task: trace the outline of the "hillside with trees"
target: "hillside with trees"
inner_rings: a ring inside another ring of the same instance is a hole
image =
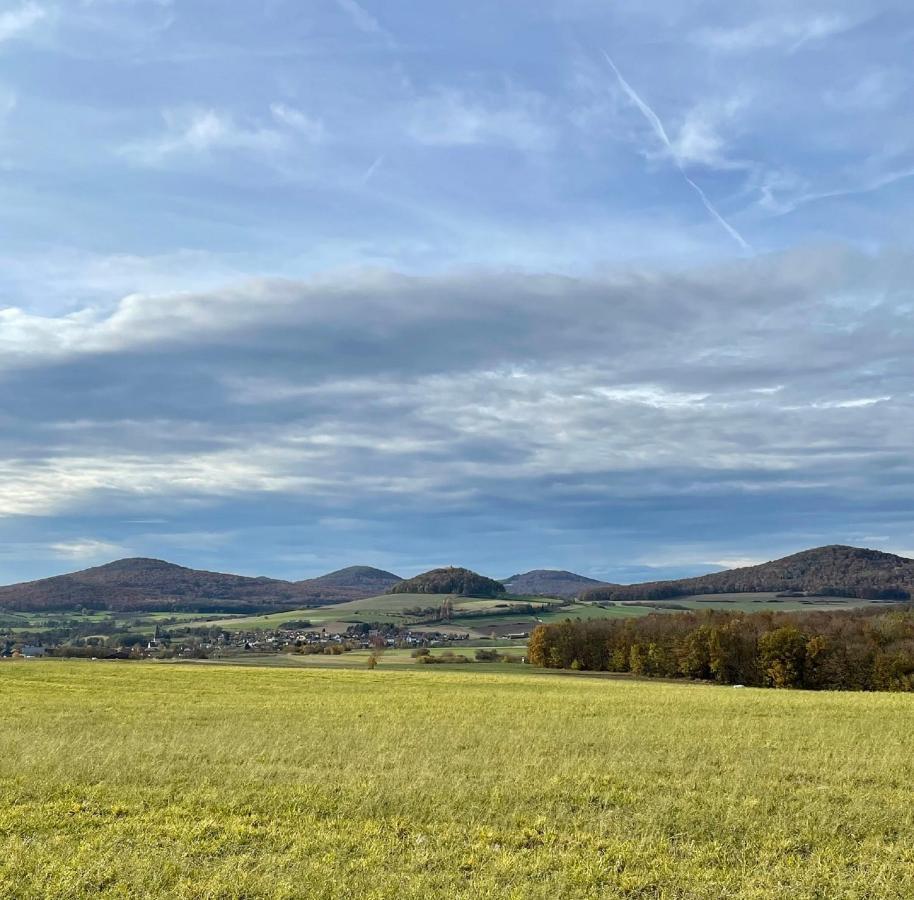
[[[537,569],[514,575],[502,581],[508,591],[514,594],[562,598],[573,598],[579,596],[583,591],[599,587],[617,587],[614,585],[564,570]]]
[[[365,567],[353,567],[313,579],[294,582],[262,577],[250,577],[192,569],[155,559],[129,558],[85,570],[30,582],[0,587],[0,608],[37,612],[83,608],[94,610],[129,611],[153,610],[170,611],[260,613],[276,609],[340,602],[375,595],[400,580],[391,573]]]
[[[506,589],[502,583],[465,568],[448,567],[434,569],[398,583],[388,589],[387,593],[450,594],[469,597],[490,598],[505,593]]]
[[[593,588],[582,593],[581,599],[591,601],[660,600],[684,596],[704,594],[754,592],[798,592],[814,595],[854,597],[868,599],[909,599],[914,591],[914,560],[879,551],[839,545],[831,545],[800,552],[771,562],[685,579]]]
[[[385,593],[388,589],[403,580],[401,577],[387,571],[367,566],[350,566],[297,584],[306,584],[311,588],[325,588],[329,590],[338,590],[348,594],[354,591],[362,592],[364,596],[374,596]],[[349,599],[358,599],[357,596]]]

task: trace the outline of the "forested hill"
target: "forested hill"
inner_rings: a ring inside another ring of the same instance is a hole
[[[582,591],[599,587],[617,587],[601,581],[564,570],[537,569],[524,573],[514,575],[502,581],[508,591],[515,594],[565,598],[577,597]]]
[[[434,569],[398,583],[389,589],[387,593],[452,594],[471,597],[493,597],[505,592],[505,587],[502,583],[464,568],[448,567]]]
[[[250,577],[191,569],[158,559],[130,558],[77,572],[0,588],[0,607],[25,611],[60,610],[82,607],[111,610],[261,611],[272,608],[313,605],[360,598],[380,593],[400,580],[397,575],[368,567],[353,567],[313,579],[294,582],[262,577]]]
[[[297,584],[301,585],[306,584],[310,587],[316,588],[337,589],[346,592],[358,591],[363,592],[365,596],[372,596],[384,593],[390,588],[404,579],[388,571],[366,566],[351,566]]]
[[[847,596],[874,599],[909,599],[914,591],[914,560],[879,551],[839,545],[831,545],[804,551],[770,562],[686,579],[594,588],[582,593],[581,599],[593,601],[637,600],[656,600],[690,595],[741,592],[783,592],[794,591],[833,596]]]

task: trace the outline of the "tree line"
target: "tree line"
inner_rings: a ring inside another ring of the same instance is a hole
[[[709,680],[724,684],[834,690],[914,691],[914,605],[893,605],[844,611],[734,613],[708,610],[675,614],[654,613],[638,619],[570,620],[536,627],[529,640],[528,655],[531,664],[551,668],[629,673],[645,676]]]

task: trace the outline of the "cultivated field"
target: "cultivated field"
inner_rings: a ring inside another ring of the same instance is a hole
[[[546,610],[557,602],[541,598],[519,601],[508,599],[489,599],[467,598],[444,594],[387,594],[362,599],[259,616],[246,616],[214,619],[205,624],[239,630],[276,629],[287,622],[307,620],[317,627],[363,623],[390,623],[404,626],[417,620],[416,616],[408,615],[406,611],[414,608],[438,609],[446,599],[451,601],[455,617],[468,613],[486,616],[485,621],[489,622],[489,614],[509,613],[512,606],[525,606],[530,603]]]
[[[639,617],[654,612],[679,608],[740,610],[755,612],[768,610],[781,612],[811,609],[839,609],[865,605],[870,601],[842,598],[815,598],[805,599],[779,598],[773,593],[744,593],[687,597],[647,604],[621,603],[610,605],[579,603],[564,605],[554,599],[534,597],[521,599],[507,598],[479,599],[440,594],[403,594],[383,595],[346,602],[258,616],[207,617],[208,621],[200,623],[232,630],[264,630],[280,628],[284,623],[308,620],[316,627],[345,628],[348,624],[381,622],[408,626],[419,620],[404,611],[418,607],[437,608],[446,600],[451,599],[453,611],[448,624],[454,629],[476,636],[486,636],[492,631],[529,631],[537,624],[572,619]],[[525,611],[529,603],[538,609],[532,614]],[[418,626],[436,629],[438,625]]]
[[[247,669],[208,665],[49,661],[0,663],[0,898],[152,897],[788,898],[904,898],[914,896],[913,696],[755,690],[558,675],[383,668],[375,670]]]
[[[0,631],[15,634],[22,632],[34,633],[49,632],[65,627],[98,626],[101,633],[112,630],[151,635],[157,624],[170,623],[197,623],[202,624],[219,617],[213,614],[174,612],[158,612],[148,611],[131,613],[64,611],[46,613],[12,611],[2,610],[0,614]]]

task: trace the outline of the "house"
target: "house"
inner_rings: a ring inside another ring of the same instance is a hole
[[[44,647],[26,645],[21,648],[21,655],[25,658],[36,658],[46,656],[46,651]]]

